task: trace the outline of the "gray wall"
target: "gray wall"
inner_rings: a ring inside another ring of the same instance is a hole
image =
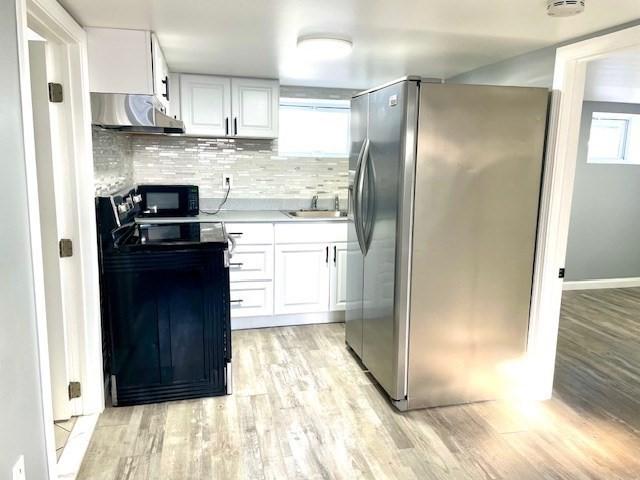
[[[498,85],[540,87],[552,88],[556,50],[557,46],[552,46],[515,57],[459,75],[447,80],[448,83],[474,84],[485,85]]]
[[[594,102],[584,102],[581,127],[566,262],[566,280],[571,281],[610,278],[640,277],[640,165],[623,165],[587,164],[588,143],[591,119],[593,111],[640,114],[640,105],[631,104]]]
[[[450,83],[473,84],[542,87],[552,88],[556,49],[560,47],[580,41],[638,25],[640,25],[640,20],[638,20],[580,37],[548,47],[530,52],[464,73],[446,80]]]
[[[2,1],[0,5],[0,86],[0,144],[2,148],[0,184],[0,204],[5,206],[0,211],[0,307],[0,479],[11,479],[11,468],[21,453],[25,455],[27,479],[43,479],[48,478],[45,450],[43,417],[41,410],[42,398],[40,389],[33,279],[28,221],[25,161],[22,141],[21,108],[17,50],[15,1]]]

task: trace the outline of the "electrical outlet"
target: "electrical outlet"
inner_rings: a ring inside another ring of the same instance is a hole
[[[226,189],[230,187],[233,187],[233,177],[231,174],[223,173],[222,176],[222,186],[225,190]]]
[[[24,459],[24,455],[21,455],[18,459],[16,463],[14,465],[12,470],[13,474],[12,480],[26,480],[25,468]]]

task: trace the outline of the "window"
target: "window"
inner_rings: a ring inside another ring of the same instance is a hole
[[[588,147],[588,163],[597,164],[640,164],[640,115],[597,112],[593,112]]]
[[[282,98],[280,102],[279,131],[278,147],[280,155],[289,156],[334,157],[349,157],[349,128],[350,104],[348,100],[297,99],[287,98]]]

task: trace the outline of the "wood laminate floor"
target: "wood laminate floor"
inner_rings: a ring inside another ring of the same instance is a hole
[[[231,396],[134,407],[108,408],[100,418],[81,470],[79,479],[358,479],[578,479],[640,479],[640,289],[564,293],[554,398],[546,402],[516,403],[493,402],[399,413],[392,408],[344,348],[344,325],[336,324],[233,332],[235,394]]]

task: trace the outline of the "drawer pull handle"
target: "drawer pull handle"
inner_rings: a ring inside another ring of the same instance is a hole
[[[238,237],[243,235],[243,232],[229,232],[228,235],[231,236],[238,236]]]
[[[230,300],[230,303],[241,303],[245,300],[241,299],[238,299],[234,300]]]
[[[236,267],[240,268],[244,265],[243,264],[242,262],[238,262],[232,263],[234,262],[228,264],[230,265],[228,266],[232,267]]]

